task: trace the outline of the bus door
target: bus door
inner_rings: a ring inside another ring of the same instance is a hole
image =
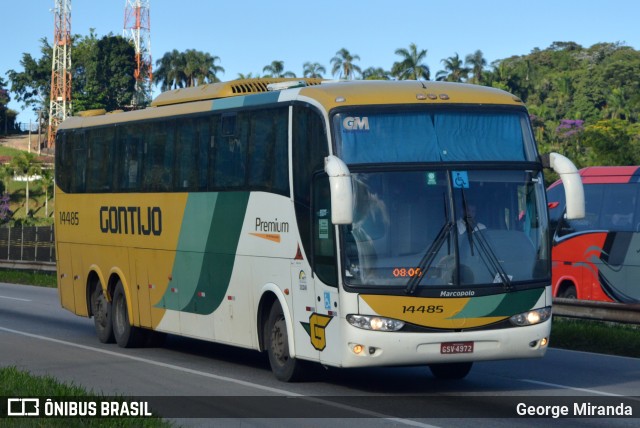
[[[312,203],[312,257],[315,303],[315,311],[309,320],[311,331],[311,342],[315,349],[320,352],[320,362],[330,364],[339,364],[341,357],[341,342],[338,318],[340,309],[339,304],[337,258],[335,228],[331,221],[331,199],[329,181],[327,174],[322,173],[316,175],[313,180]]]

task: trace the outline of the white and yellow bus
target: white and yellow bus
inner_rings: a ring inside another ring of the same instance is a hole
[[[68,118],[60,127],[56,139],[56,223],[58,287],[62,306],[81,316],[93,317],[98,339],[125,347],[143,346],[168,333],[268,352],[270,364],[278,380],[290,381],[301,377],[308,361],[338,367],[428,365],[437,378],[463,378],[474,361],[542,357],[549,341],[551,306],[550,251],[543,171],[523,102],[506,92],[472,85],[408,81],[333,82],[310,79],[259,79],[231,81],[163,93],[145,110]],[[581,186],[574,167],[566,158],[552,153],[549,163],[561,173],[567,186],[568,216],[579,216]]]

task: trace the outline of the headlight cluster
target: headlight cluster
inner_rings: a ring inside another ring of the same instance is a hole
[[[349,323],[355,327],[367,330],[382,331],[398,331],[406,324],[402,321],[394,319],[376,316],[348,314],[346,318]]]
[[[538,324],[547,321],[551,316],[552,312],[550,307],[543,307],[545,308],[537,309],[533,310],[512,316],[510,319],[511,323],[517,326],[525,326]]]

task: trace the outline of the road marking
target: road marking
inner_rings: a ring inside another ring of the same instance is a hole
[[[27,302],[33,301],[31,299],[15,298],[16,297],[2,296],[0,294],[0,298],[3,299],[15,300]]]
[[[273,393],[291,397],[296,397],[329,406],[361,414],[365,417],[386,419],[388,421],[405,425],[426,428],[439,428],[436,426],[427,424],[412,420],[399,418],[330,401],[315,397],[310,397],[305,395],[282,389],[265,386],[233,378],[213,374],[184,367],[111,351],[39,335],[11,329],[0,326],[0,331],[2,331],[59,344],[131,360],[147,364],[174,370],[226,382],[232,383]]]
[[[621,397],[625,396],[620,394],[611,393],[590,389],[573,387],[559,384],[550,383],[539,381],[527,379],[519,379],[520,381],[530,383],[547,386],[564,389],[574,390],[577,391],[586,392],[598,395],[610,396]]]

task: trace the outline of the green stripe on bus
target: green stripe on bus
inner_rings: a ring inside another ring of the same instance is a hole
[[[230,192],[210,194],[191,194],[188,199],[183,222],[180,233],[178,248],[172,272],[172,280],[158,307],[205,315],[214,312],[223,300],[229,286],[237,249],[249,199],[250,192]]]
[[[490,317],[506,317],[530,310],[531,310],[544,291],[544,289],[533,289],[496,295],[471,298],[465,307],[451,319]]]

